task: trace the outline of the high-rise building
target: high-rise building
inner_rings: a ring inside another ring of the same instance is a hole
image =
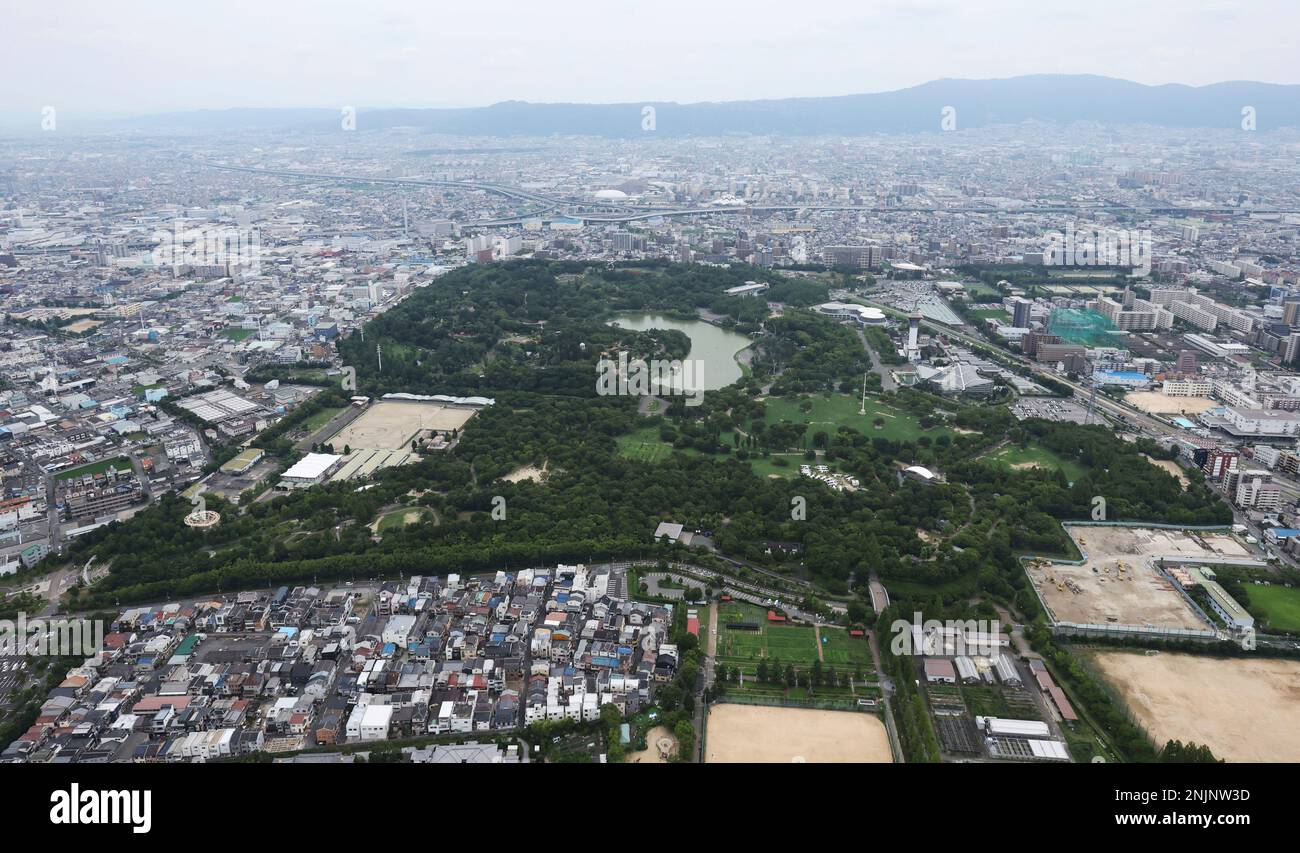
[[[1178,355],[1177,364],[1177,371],[1181,374],[1187,375],[1197,373],[1198,369],[1198,361],[1196,353],[1191,350],[1180,350]]]
[[[1030,321],[1030,310],[1032,303],[1028,300],[1020,297],[1016,297],[1013,302],[1013,319],[1012,326],[1019,328],[1028,328]]]

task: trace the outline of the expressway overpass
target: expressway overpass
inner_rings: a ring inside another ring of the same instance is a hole
[[[487,227],[511,225],[557,211],[557,215],[581,219],[589,223],[627,223],[652,219],[712,214],[752,215],[756,213],[821,211],[872,213],[979,213],[1003,215],[1046,213],[1071,213],[1120,212],[1159,215],[1251,214],[1268,215],[1300,213],[1300,208],[1271,208],[1143,206],[1111,203],[1038,205],[1010,208],[987,205],[935,206],[895,206],[797,203],[791,204],[700,206],[686,207],[594,204],[570,198],[557,198],[515,187],[488,182],[375,177],[235,166],[194,159],[196,165],[222,170],[294,179],[383,185],[456,188],[484,191],[541,205],[538,209],[521,215],[462,223],[467,227]],[[584,212],[583,207],[613,208],[605,211]]]

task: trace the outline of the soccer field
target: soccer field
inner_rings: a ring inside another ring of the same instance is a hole
[[[1242,585],[1247,593],[1249,600],[1247,606],[1250,612],[1265,623],[1272,630],[1300,632],[1300,589],[1273,584],[1269,585],[1246,583]]]

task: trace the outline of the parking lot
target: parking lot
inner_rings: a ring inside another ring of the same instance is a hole
[[[1051,421],[1084,424],[1088,419],[1088,413],[1086,408],[1070,400],[1051,398],[1020,398],[1011,407],[1011,412],[1020,420],[1032,419],[1036,418]],[[1103,422],[1099,415],[1093,418],[1093,422]]]

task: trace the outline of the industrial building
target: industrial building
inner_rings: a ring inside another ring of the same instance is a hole
[[[334,454],[309,453],[283,473],[279,484],[281,488],[304,488],[324,482],[328,475],[332,473],[341,462],[344,457]]]

